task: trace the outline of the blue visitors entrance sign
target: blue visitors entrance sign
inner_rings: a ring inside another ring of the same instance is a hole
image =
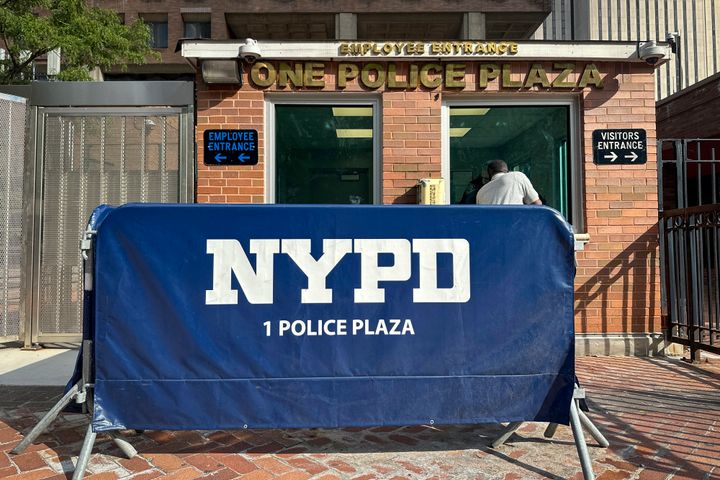
[[[253,129],[239,130],[230,130],[226,129],[218,130],[204,130],[204,165],[256,165],[258,162],[258,136],[257,131]]]

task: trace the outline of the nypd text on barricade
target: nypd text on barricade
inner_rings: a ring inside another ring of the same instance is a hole
[[[407,282],[412,276],[412,254],[418,254],[419,288],[413,288],[412,299],[413,303],[464,303],[470,300],[469,242],[463,238],[432,238],[414,239],[390,238],[386,239],[323,239],[323,254],[317,260],[311,255],[311,239],[249,239],[249,252],[255,256],[256,264],[254,270],[247,255],[238,239],[208,239],[206,245],[207,253],[213,257],[212,290],[206,290],[205,305],[224,305],[239,304],[239,295],[232,285],[232,274],[236,279],[249,304],[272,304],[274,288],[274,259],[276,254],[286,254],[307,277],[307,287],[301,290],[300,301],[304,304],[328,304],[333,302],[333,290],[327,287],[326,280],[329,274],[346,255],[355,254],[360,255],[360,271],[359,288],[354,288],[354,303],[385,303],[385,289],[379,287],[379,282]],[[438,287],[438,254],[450,254],[452,258],[452,287]],[[381,254],[391,254],[394,258],[394,264],[387,266],[381,266],[379,259]]]

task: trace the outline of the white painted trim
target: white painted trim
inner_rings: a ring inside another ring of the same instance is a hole
[[[441,104],[441,176],[444,180],[444,204],[449,205],[451,202],[451,190],[450,167],[450,153],[449,110],[450,106],[455,106],[455,101],[451,101],[443,100]]]
[[[571,180],[571,187],[572,215],[571,222],[577,233],[583,233],[586,229],[583,215],[584,207],[583,171],[584,161],[582,145],[583,138],[581,134],[578,95],[549,94],[551,95],[514,93],[490,98],[486,95],[478,95],[466,94],[461,96],[443,100],[441,108],[441,174],[445,180],[445,202],[449,205],[451,192],[450,166],[449,107],[471,106],[476,107],[509,106],[569,106],[569,133],[570,147],[568,152],[570,156]]]
[[[382,102],[379,94],[312,93],[304,92],[301,96],[285,93],[268,93],[265,97],[265,143],[265,203],[274,204],[276,200],[275,184],[276,180],[275,145],[275,105],[372,105],[373,112],[373,204],[377,205],[382,203],[383,194],[382,187]]]
[[[264,187],[264,200],[265,204],[275,204],[275,155],[274,151],[275,147],[275,112],[274,103],[271,99],[266,97],[264,104],[264,117],[265,121],[264,130]]]
[[[535,41],[513,42],[518,44],[518,54],[465,54],[457,53],[445,54],[431,53],[432,42],[397,42],[401,43],[425,43],[424,53],[410,55],[402,51],[398,53],[394,50],[387,54],[374,54],[370,51],[364,55],[349,55],[340,53],[341,44],[354,43],[374,43],[381,46],[392,42],[348,41],[344,42],[336,41],[283,41],[261,40],[258,44],[262,59],[327,60],[355,61],[396,59],[411,60],[472,60],[501,62],[505,61],[548,60],[553,61],[572,60],[645,62],[638,55],[638,42],[569,42]],[[204,59],[237,58],[243,41],[183,40],[181,44],[181,53],[183,57]],[[665,43],[657,43],[664,51],[664,60],[655,64],[656,68],[670,59],[671,54],[670,47]],[[462,39],[450,43],[464,43]],[[473,41],[469,43],[488,43],[483,41],[477,42]]]

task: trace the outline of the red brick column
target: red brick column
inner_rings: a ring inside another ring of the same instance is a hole
[[[587,230],[591,239],[584,252],[578,253],[578,268],[576,280],[576,331],[585,333],[634,332],[657,332],[661,330],[660,311],[657,211],[656,128],[655,120],[654,79],[652,68],[643,65],[606,65],[605,85],[603,89],[585,89],[582,96],[584,136],[585,215]],[[592,130],[607,128],[641,128],[647,130],[648,160],[646,165],[630,166],[597,166],[593,163]]]
[[[422,91],[407,92],[399,91],[385,91],[382,96],[383,122],[382,167],[383,180],[382,184],[383,204],[402,203],[416,203],[416,186],[420,178],[439,178],[441,169],[440,128],[440,100],[434,100],[432,92]]]
[[[264,190],[265,186],[264,167],[264,93],[246,86],[242,89],[227,89],[227,86],[215,87],[206,86],[198,78],[196,143],[198,156],[197,189],[197,202],[202,203],[264,203]],[[203,133],[206,129],[221,129],[254,129],[258,131],[259,161],[255,166],[229,167],[204,166]]]

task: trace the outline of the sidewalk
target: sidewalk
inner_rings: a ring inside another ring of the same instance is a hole
[[[186,432],[150,431],[128,437],[141,454],[133,460],[124,459],[106,435],[99,435],[86,478],[99,480],[120,478],[147,479],[159,477],[178,479],[209,478],[220,480],[239,478],[257,480],[275,478],[287,480],[316,479],[468,479],[583,478],[569,428],[561,426],[553,440],[543,438],[544,424],[527,424],[498,451],[487,447],[500,430],[498,425],[447,426],[327,430],[293,430]],[[720,364],[690,365],[677,360],[624,357],[579,357],[576,371],[589,396],[592,411],[590,416],[612,444],[608,450],[589,443],[594,470],[598,480],[720,479]],[[62,391],[56,387],[12,387],[0,388],[0,478],[17,479],[70,478],[87,423],[83,415],[65,415],[25,453],[16,457],[8,453],[21,437],[54,402]]]
[[[64,386],[72,373],[78,353],[77,350],[65,348],[45,348],[34,351],[24,351],[17,347],[8,347],[0,344],[0,390],[5,386]]]

